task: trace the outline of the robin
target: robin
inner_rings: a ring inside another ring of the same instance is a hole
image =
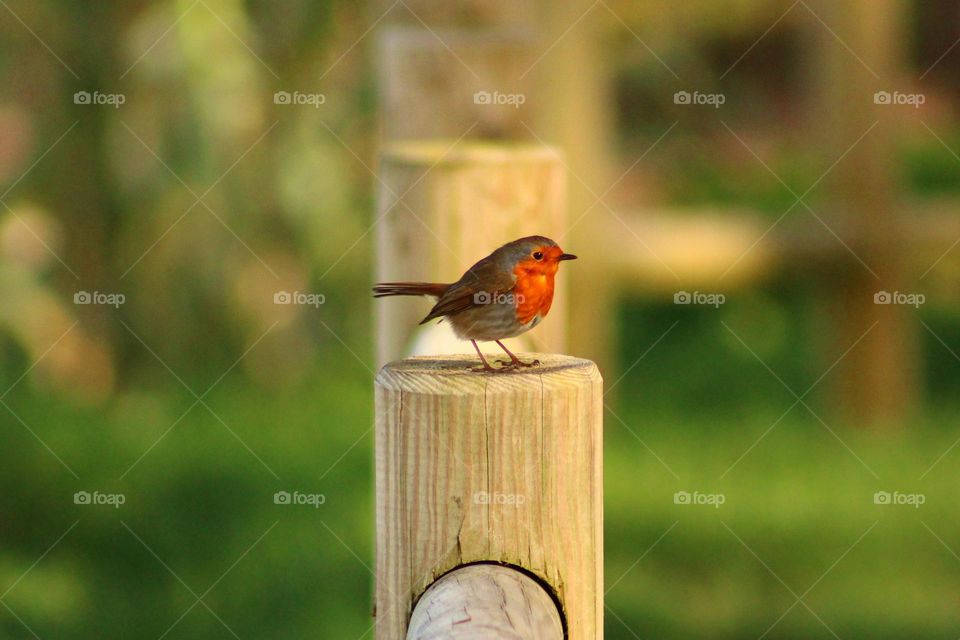
[[[379,283],[373,287],[374,297],[398,296],[433,296],[437,302],[420,324],[439,318],[448,320],[457,336],[471,341],[482,363],[478,371],[493,372],[501,370],[490,366],[477,345],[477,341],[495,341],[506,353],[511,361],[499,361],[508,368],[536,366],[540,361],[524,362],[506,348],[500,340],[517,336],[537,326],[550,310],[554,293],[554,278],[561,261],[577,259],[575,255],[564,253],[554,241],[542,236],[529,236],[507,243],[469,268],[459,280],[451,284],[414,282]]]

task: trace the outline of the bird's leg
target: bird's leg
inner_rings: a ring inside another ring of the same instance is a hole
[[[532,367],[540,364],[539,360],[534,360],[530,362],[525,362],[520,359],[503,345],[499,340],[494,340],[507,354],[512,359],[508,362],[503,360],[497,361],[507,365],[511,365],[514,367]]]
[[[471,340],[472,343],[482,363],[482,366],[471,369],[476,372],[488,372],[492,373],[498,370],[492,367],[491,367],[484,357],[479,348],[475,340]]]

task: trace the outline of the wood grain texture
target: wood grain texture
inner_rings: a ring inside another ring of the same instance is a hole
[[[499,640],[563,640],[563,631],[560,614],[550,595],[534,580],[516,569],[497,565],[477,564],[454,570],[433,583],[416,604],[406,636],[408,640],[484,639]]]
[[[454,282],[474,263],[505,243],[532,234],[558,238],[565,229],[565,173],[559,151],[536,144],[436,141],[398,142],[383,147],[379,172],[382,181],[378,193],[376,281],[413,281]],[[377,303],[377,365],[408,355],[412,337],[431,305],[422,298],[395,298]],[[566,298],[564,272],[556,278],[557,290],[549,316],[535,329],[524,336],[531,338],[524,348],[562,353],[565,347]],[[472,350],[469,342],[463,342],[464,353]]]
[[[465,563],[492,561],[521,567],[545,581],[561,603],[571,640],[602,638],[602,379],[593,362],[561,355],[523,354],[524,359],[540,359],[539,367],[497,374],[476,373],[470,369],[478,364],[476,357],[413,358],[385,365],[376,378],[377,594],[377,639],[403,639],[413,603],[436,578]]]

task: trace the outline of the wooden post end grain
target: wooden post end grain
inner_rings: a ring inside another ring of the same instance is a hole
[[[560,612],[550,594],[532,578],[513,568],[487,564],[476,564],[459,568],[445,575],[430,586],[417,603],[412,614],[407,635],[407,640],[422,640],[494,638],[498,640],[563,640],[563,629]]]
[[[419,357],[385,365],[376,378],[377,640],[397,640],[405,637],[414,604],[440,576],[470,563],[487,562],[515,566],[537,577],[558,603],[570,640],[601,638],[603,605],[602,554],[602,378],[591,361],[561,355],[523,354],[522,359],[540,359],[540,366],[495,374],[473,372],[478,360],[467,356]]]

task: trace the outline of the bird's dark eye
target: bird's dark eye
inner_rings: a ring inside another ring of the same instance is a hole
[[[532,255],[534,259],[539,261],[543,259],[543,253],[539,251],[535,251]]]

